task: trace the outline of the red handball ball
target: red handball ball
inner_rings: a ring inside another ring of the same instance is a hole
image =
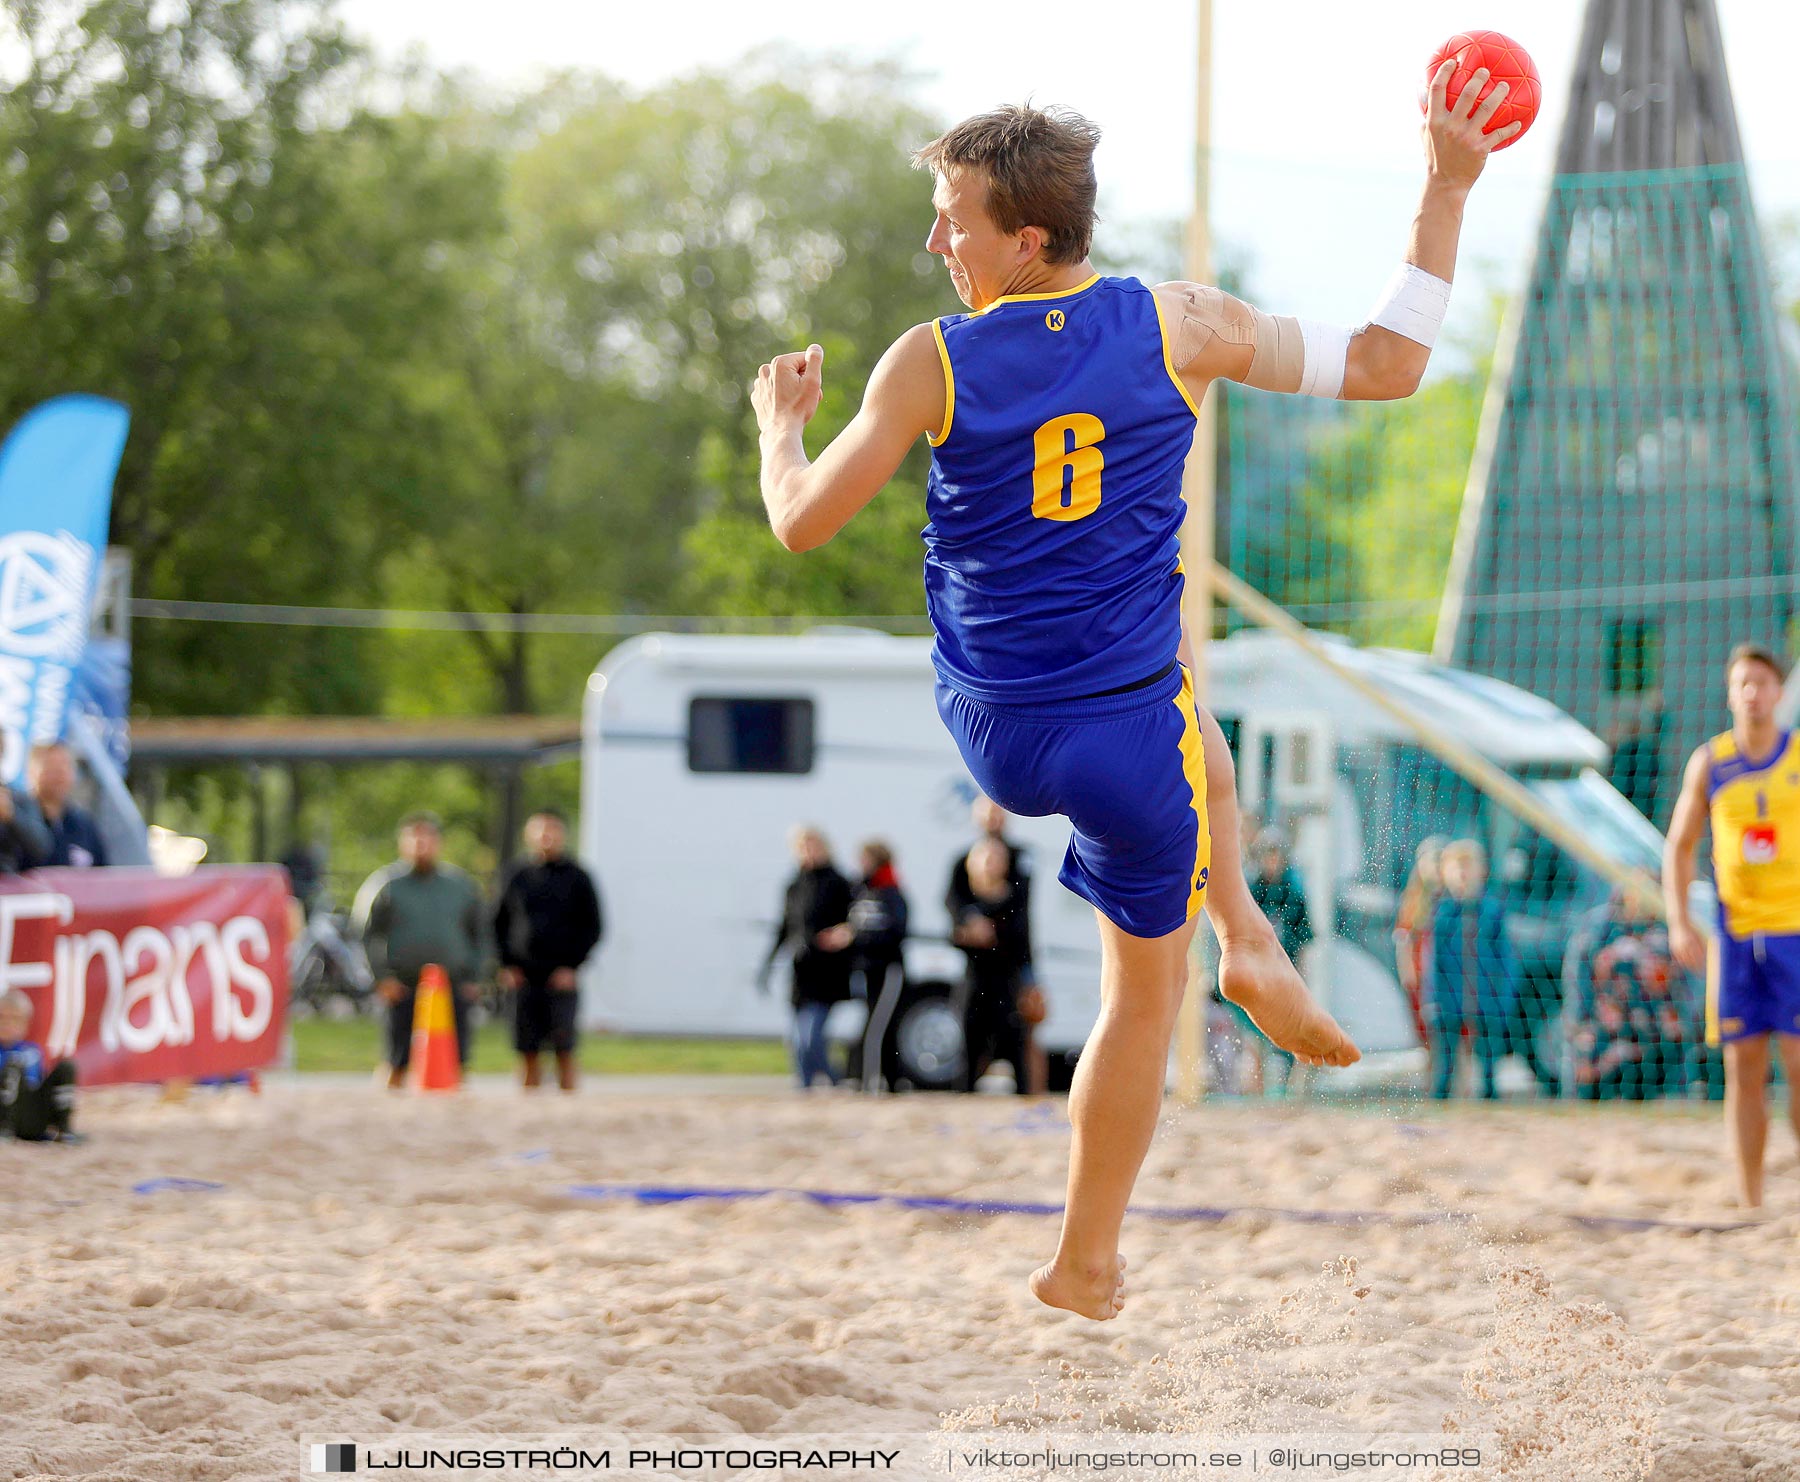
[[[1495,84],[1503,80],[1509,84],[1509,92],[1486,129],[1490,134],[1516,121],[1522,125],[1518,133],[1494,148],[1505,149],[1521,139],[1537,116],[1542,98],[1542,85],[1535,63],[1519,43],[1493,30],[1476,30],[1453,35],[1436,50],[1426,70],[1427,85],[1445,59],[1455,58],[1456,68],[1446,87],[1446,102],[1453,107],[1476,71],[1485,66],[1491,77],[1480,97],[1484,100]]]

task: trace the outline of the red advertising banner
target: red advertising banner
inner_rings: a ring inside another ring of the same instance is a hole
[[[219,866],[168,879],[146,869],[53,869],[0,878],[0,989],[21,988],[35,1005],[29,1034],[51,1059],[73,1058],[83,1085],[228,1075],[269,1065],[277,1058],[288,1007],[288,892],[285,872],[275,866]]]

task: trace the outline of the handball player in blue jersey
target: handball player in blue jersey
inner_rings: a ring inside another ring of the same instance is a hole
[[[1073,1134],[1066,1212],[1055,1256],[1030,1279],[1039,1300],[1101,1320],[1121,1310],[1125,1288],[1118,1240],[1132,1187],[1155,1130],[1192,933],[1204,907],[1221,941],[1220,987],[1278,1046],[1315,1065],[1347,1066],[1359,1055],[1346,1033],[1312,999],[1251,897],[1242,872],[1232,761],[1217,723],[1194,700],[1181,617],[1181,478],[1202,396],[1220,376],[1265,390],[1358,400],[1406,397],[1418,386],[1447,303],[1465,199],[1492,148],[1518,127],[1484,131],[1507,91],[1479,72],[1452,106],[1444,98],[1451,62],[1432,79],[1424,132],[1427,176],[1405,259],[1364,325],[1339,327],[1269,315],[1208,286],[1100,277],[1088,261],[1095,219],[1094,127],[1071,113],[1012,106],[962,122],[916,156],[935,178],[929,250],[942,257],[967,312],[911,328],[881,356],[857,416],[811,463],[802,436],[821,399],[820,346],[764,364],[751,391],[761,434],[763,496],[775,535],[796,553],[823,545],[886,485],[920,435],[931,444],[924,571],[941,713],[980,789],[1011,813],[1066,816],[1073,835],[1059,878],[1095,906],[1102,946],[1101,1014],[1080,1058],[1069,1104]]]

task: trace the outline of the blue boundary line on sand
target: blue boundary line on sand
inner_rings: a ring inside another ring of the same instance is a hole
[[[918,1212],[987,1217],[1002,1215],[1060,1216],[1064,1210],[1062,1203],[879,1193],[854,1193],[785,1187],[661,1185],[626,1183],[591,1183],[566,1186],[569,1197],[587,1200],[628,1199],[641,1204],[664,1205],[690,1202],[731,1202],[774,1197],[797,1197],[826,1208],[882,1205]],[[1314,1210],[1274,1206],[1133,1206],[1127,1212],[1138,1217],[1175,1222],[1218,1223],[1237,1214],[1261,1215],[1289,1222],[1353,1227],[1369,1224],[1416,1226],[1476,1223],[1478,1215],[1453,1211],[1400,1211]],[[1681,1233],[1722,1233],[1754,1227],[1761,1221],[1681,1221],[1557,1212],[1540,1214],[1583,1228],[1638,1233],[1659,1230]],[[216,1192],[227,1186],[209,1180],[163,1176],[132,1185],[133,1194]]]
[[[223,1183],[184,1177],[164,1176],[150,1179],[133,1185],[132,1193],[145,1195],[161,1192],[176,1192],[187,1193],[220,1191],[226,1187]]]
[[[780,1196],[797,1197],[825,1207],[886,1205],[919,1212],[988,1216],[1001,1215],[1060,1216],[1065,1208],[1061,1203],[872,1193],[847,1193],[803,1188],[659,1185],[609,1182],[571,1185],[564,1192],[577,1199],[629,1199],[642,1204],[659,1205],[704,1201],[728,1202]],[[1127,1212],[1140,1218],[1215,1224],[1238,1214],[1259,1214],[1291,1222],[1348,1226],[1375,1224],[1423,1225],[1476,1222],[1476,1215],[1449,1211],[1404,1212],[1308,1210],[1269,1206],[1133,1206]],[[1590,1229],[1638,1232],[1665,1230],[1681,1233],[1718,1233],[1753,1227],[1757,1221],[1688,1222],[1633,1217],[1553,1213],[1550,1217]]]

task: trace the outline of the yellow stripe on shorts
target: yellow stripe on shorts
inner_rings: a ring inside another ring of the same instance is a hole
[[[1721,957],[1718,935],[1707,937],[1707,963],[1705,993],[1705,1041],[1708,1047],[1717,1048],[1720,1044],[1719,1005],[1721,969]]]
[[[1206,799],[1207,795],[1205,761],[1193,690],[1192,676],[1185,664],[1182,668],[1182,687],[1174,701],[1182,718],[1181,750],[1183,775],[1190,793],[1191,803],[1197,822],[1196,858],[1190,881],[1190,893],[1186,915],[1190,922],[1203,907],[1210,865],[1210,833]]]

